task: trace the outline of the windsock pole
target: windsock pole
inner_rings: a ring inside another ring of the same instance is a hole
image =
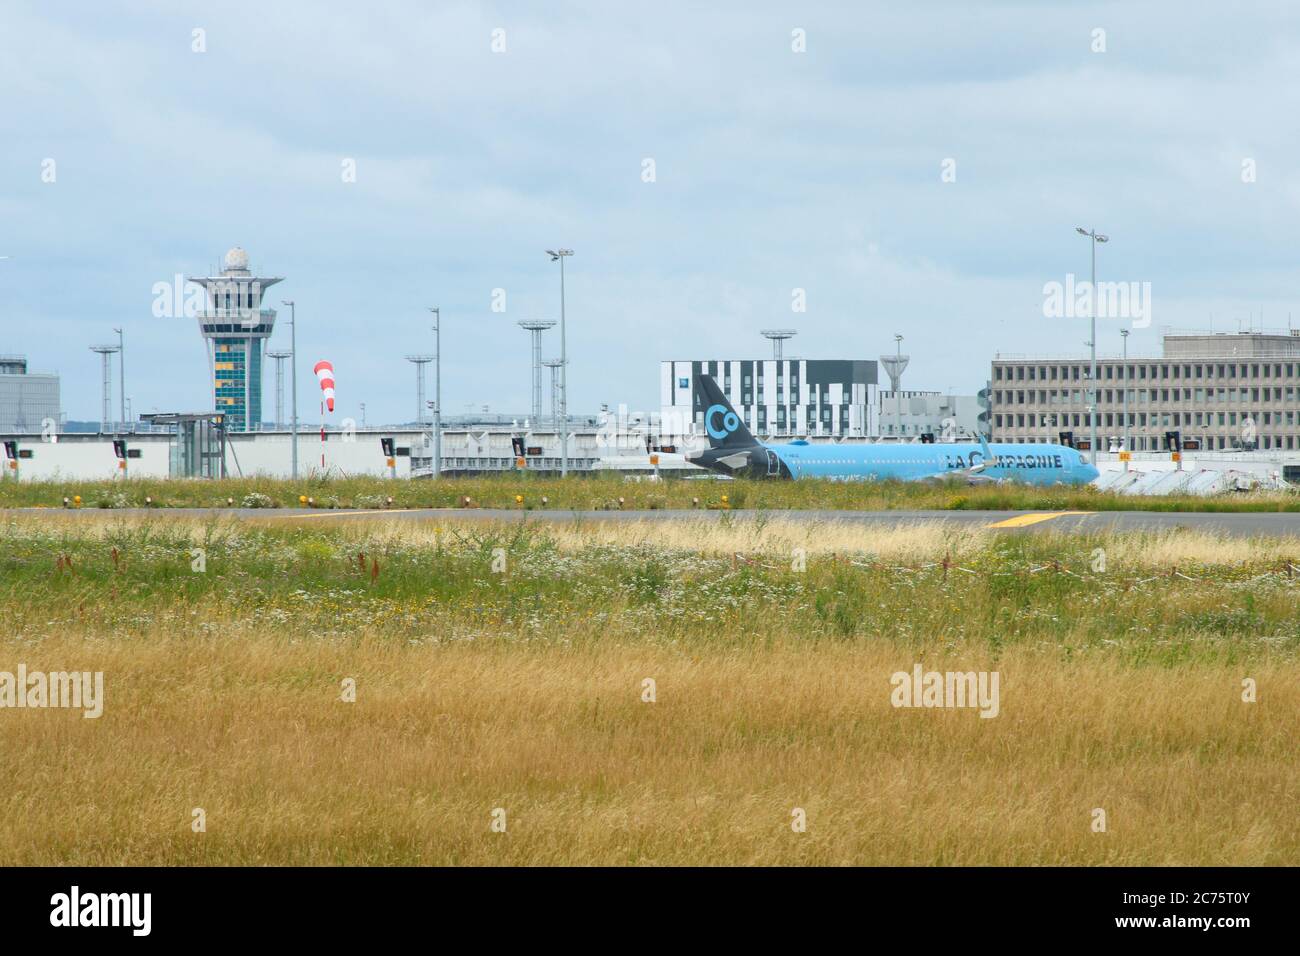
[[[313,367],[322,391],[321,408],[321,467],[323,473],[325,468],[325,448],[326,436],[324,416],[327,407],[332,414],[335,406],[335,391],[334,372],[332,364],[327,361],[320,361]]]

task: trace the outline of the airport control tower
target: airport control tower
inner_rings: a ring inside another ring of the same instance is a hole
[[[254,276],[250,270],[248,255],[242,248],[236,247],[226,252],[220,276],[189,277],[188,281],[204,286],[207,294],[205,310],[198,316],[199,328],[206,342],[214,392],[214,411],[224,413],[227,431],[256,431],[262,419],[262,365],[265,340],[271,335],[276,315],[275,310],[262,308],[262,299],[266,290],[284,278]]]

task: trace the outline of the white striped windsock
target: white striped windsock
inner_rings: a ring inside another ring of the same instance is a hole
[[[315,364],[314,371],[319,381],[328,410],[333,413],[335,405],[334,370],[330,362],[323,360]]]

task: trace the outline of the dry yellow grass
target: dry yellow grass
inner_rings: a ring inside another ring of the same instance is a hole
[[[837,521],[808,521],[741,517],[722,523],[714,519],[632,520],[562,522],[545,526],[546,535],[562,549],[575,550],[596,544],[627,547],[647,546],[712,554],[751,552],[787,555],[799,547],[811,556],[830,554],[868,553],[887,560],[918,561],[950,553],[955,557],[968,555],[985,546],[994,531],[924,521],[908,525],[866,526]],[[416,543],[431,543],[451,529],[462,531],[482,530],[483,523],[439,519],[423,522],[381,519],[364,524],[358,523],[340,528],[344,534],[378,534]]]
[[[127,547],[121,574],[100,537],[78,552],[76,574],[60,569],[21,532],[50,526],[16,518],[6,562],[23,581],[0,605],[18,628],[0,646],[0,669],[104,671],[105,716],[93,721],[67,710],[0,710],[7,780],[0,794],[0,864],[1119,864],[1294,865],[1300,861],[1300,768],[1294,756],[1300,713],[1290,579],[1250,585],[1260,561],[1293,556],[1290,544],[1184,533],[1059,538],[1078,564],[1095,544],[1106,548],[1111,568],[1253,565],[1215,578],[1202,603],[1194,581],[1130,591],[1062,575],[995,579],[988,589],[965,588],[976,577],[870,571],[824,561],[816,587],[841,594],[821,618],[811,609],[823,592],[794,584],[784,562],[754,576],[753,591],[719,589],[720,600],[748,594],[764,612],[727,602],[709,622],[659,635],[657,623],[680,608],[635,602],[634,591],[567,591],[533,621],[527,588],[479,584],[465,564],[459,589],[418,621],[433,536],[492,532],[480,522],[318,519],[304,536],[237,537],[231,551],[264,546],[283,557],[255,574],[219,557],[199,590],[191,577],[158,585],[137,566],[189,568],[174,540],[151,558],[141,535]],[[727,522],[586,522],[548,528],[570,575],[593,545],[637,548],[627,573],[642,567],[641,546],[701,553],[869,553],[891,562],[933,562],[947,555],[988,566],[997,532],[933,524],[885,527],[737,519]],[[889,676],[921,662],[927,670],[998,670],[1001,714],[891,707]],[[409,564],[387,557],[382,582],[405,566],[405,589],[365,604],[366,580],[346,559],[366,536],[406,545]],[[51,519],[101,537],[148,519],[201,541],[207,522],[81,514]],[[715,581],[732,566],[716,560],[706,568],[689,555],[680,574]],[[1117,618],[1111,639],[1088,618],[1100,606]],[[1136,618],[1160,633],[1150,642],[1124,625]],[[339,700],[343,678],[356,679],[356,703]],[[1257,681],[1259,701],[1242,702],[1242,679]],[[900,612],[921,626],[885,633]],[[206,811],[206,833],[191,831],[192,809]],[[1012,620],[1031,624],[1018,640],[1004,640]],[[790,829],[794,809],[807,811],[807,832]],[[371,614],[390,614],[395,631],[381,633]],[[316,629],[336,613],[346,618],[325,637]],[[1107,833],[1091,830],[1096,808],[1107,813]],[[657,701],[642,702],[644,679],[656,681]],[[495,808],[505,811],[506,833],[490,829]]]
[[[1284,536],[1254,538],[1183,530],[1108,535],[1105,543],[1108,559],[1121,565],[1165,567],[1192,564],[1211,565],[1239,565],[1251,562],[1300,561],[1300,539]]]
[[[926,560],[936,555],[964,556],[984,547],[996,532],[978,526],[968,527],[934,521],[868,527],[831,519],[811,521],[738,515],[724,523],[712,517],[659,520],[603,520],[596,518],[540,524],[549,539],[562,549],[573,550],[596,544],[619,546],[645,545],[715,554],[756,551],[785,554],[802,547],[810,556],[834,553],[868,553],[895,561]],[[362,515],[329,512],[269,514],[241,520],[232,518],[211,519],[155,513],[114,515],[110,512],[55,512],[39,515],[15,515],[8,522],[17,527],[48,527],[53,521],[70,530],[91,530],[100,534],[113,528],[163,524],[170,530],[188,529],[193,540],[198,541],[209,526],[237,528],[243,525],[318,530],[345,540],[377,537],[430,546],[453,532],[474,533],[493,527],[507,532],[514,524],[451,517],[416,520],[391,517],[378,513]]]
[[[911,652],[886,646],[789,640],[761,648],[684,650],[629,645],[395,644],[375,635],[329,644],[269,635],[236,641],[175,635],[128,643],[70,636],[23,649],[29,668],[104,670],[106,711],[98,721],[65,711],[5,711],[6,785],[0,799],[0,864],[153,864],[402,863],[467,864],[1294,864],[1300,861],[1300,793],[1294,748],[1300,693],[1293,670],[1280,665],[1134,669],[1103,659],[1063,665],[1057,657],[1017,649],[998,660],[923,655],[926,668],[1001,671],[1001,716],[983,720],[973,711],[905,710],[890,707],[888,675],[916,662]],[[1259,681],[1259,702],[1240,701],[1240,681],[1248,675]],[[356,703],[338,700],[345,676],[357,681]],[[1091,832],[1093,808],[1107,811],[1108,833]],[[206,810],[207,833],[190,830],[194,807]],[[791,831],[793,808],[807,811],[807,832]],[[642,680],[657,683],[657,702],[641,702]],[[495,808],[506,811],[507,832],[489,829]]]

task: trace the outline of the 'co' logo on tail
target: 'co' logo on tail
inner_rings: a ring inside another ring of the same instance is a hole
[[[714,404],[706,410],[705,421],[706,429],[711,437],[718,440],[724,439],[739,428],[740,423],[737,415],[720,404]],[[722,429],[716,428],[713,421],[715,415],[722,415]]]

